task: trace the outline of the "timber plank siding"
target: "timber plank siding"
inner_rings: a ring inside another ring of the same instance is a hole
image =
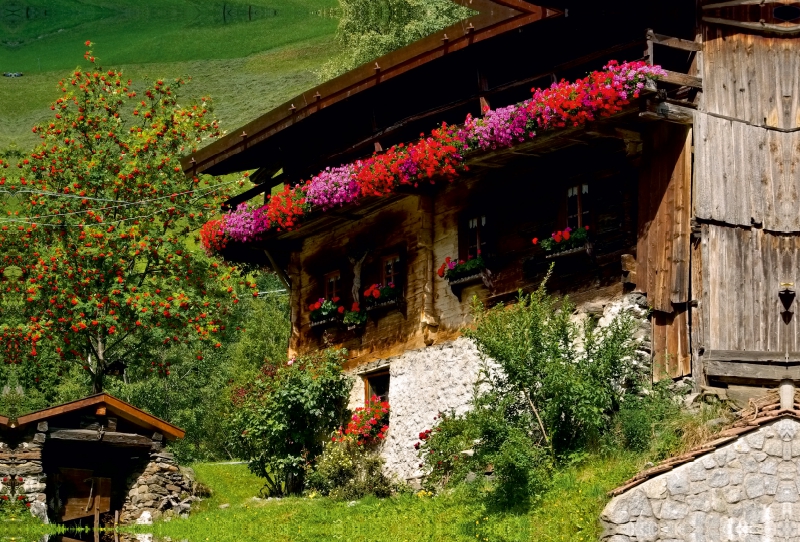
[[[703,235],[707,242],[703,244],[703,271],[704,307],[708,321],[704,346],[706,350],[732,350],[780,352],[800,350],[797,317],[792,317],[787,324],[781,315],[784,309],[777,294],[782,282],[796,283],[800,277],[799,269],[800,237],[771,233],[753,228],[734,228],[710,224],[703,224]]]
[[[703,101],[708,112],[738,119],[752,125],[773,127],[785,130],[800,127],[800,109],[797,104],[800,93],[800,51],[795,40],[784,39],[751,33],[744,33],[739,30],[712,25],[705,25],[703,54],[704,68]]]

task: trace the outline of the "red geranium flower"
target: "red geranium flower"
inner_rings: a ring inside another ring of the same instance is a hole
[[[534,245],[538,245],[538,240],[539,242],[538,238],[533,238],[532,242]]]
[[[339,306],[338,309],[337,308],[339,314],[343,314],[345,310],[344,306]]]

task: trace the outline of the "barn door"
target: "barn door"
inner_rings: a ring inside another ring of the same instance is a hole
[[[58,513],[61,522],[87,517],[92,517],[111,510],[111,478],[95,477],[92,470],[80,469],[60,468],[56,480],[61,508]]]

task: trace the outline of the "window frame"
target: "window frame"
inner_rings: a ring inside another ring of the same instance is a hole
[[[591,203],[591,183],[582,181],[571,186],[567,186],[565,202],[565,227],[570,227],[574,229],[583,228],[588,225],[591,225],[592,220]],[[575,214],[570,214],[570,198],[576,197],[576,205]],[[574,225],[569,222],[572,220],[576,221]],[[575,192],[574,196],[572,193],[573,189]]]
[[[389,282],[394,283],[395,287],[403,288],[404,278],[402,259],[399,252],[394,252],[381,257],[381,284],[388,286]],[[391,281],[387,279],[387,263],[391,260],[392,262],[392,279]]]
[[[340,270],[335,270],[323,275],[323,287],[324,299],[331,300],[335,297],[341,298],[342,280],[342,274]],[[329,291],[331,279],[334,279],[333,293]]]
[[[372,386],[369,380],[379,377],[387,377],[388,379],[387,390],[385,396],[378,396],[380,401],[389,401],[391,386],[391,379],[389,366],[369,374],[363,375],[364,383],[364,404],[368,406],[371,396],[373,395]]]

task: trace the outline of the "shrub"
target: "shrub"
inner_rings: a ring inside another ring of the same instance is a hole
[[[479,429],[472,416],[467,415],[459,416],[452,413],[440,413],[434,420],[438,420],[434,428],[425,430],[419,433],[419,441],[414,444],[422,461],[419,466],[427,471],[425,486],[430,492],[437,487],[462,481],[470,471],[483,469],[484,465],[480,465],[474,451],[475,441],[480,435]],[[472,450],[472,455],[461,453],[468,450]]]
[[[359,499],[367,495],[373,495],[377,497],[388,497],[398,488],[383,473],[383,460],[371,447],[359,445],[354,439],[345,439],[328,442],[321,457],[317,461],[315,468],[308,473],[306,483],[308,488],[335,499],[348,500]]]
[[[302,492],[307,467],[322,451],[324,442],[336,427],[341,426],[345,412],[345,406],[351,387],[351,381],[341,370],[341,362],[345,354],[343,350],[327,350],[323,352],[292,360],[280,365],[266,364],[254,382],[235,391],[232,424],[236,431],[234,442],[238,453],[248,458],[251,471],[265,479],[264,493],[272,495],[295,494]]]
[[[613,412],[618,408],[620,398],[626,387],[635,386],[631,364],[633,349],[633,323],[629,317],[619,316],[606,328],[598,329],[590,319],[582,326],[572,321],[570,317],[575,307],[566,299],[558,299],[545,293],[544,283],[529,296],[520,292],[519,303],[507,307],[499,305],[487,310],[476,298],[473,307],[477,327],[465,333],[474,340],[482,356],[497,365],[497,370],[486,371],[487,379],[494,393],[516,405],[509,412],[528,411],[535,419],[533,430],[546,440],[556,454],[563,454],[595,440],[609,426]]]

